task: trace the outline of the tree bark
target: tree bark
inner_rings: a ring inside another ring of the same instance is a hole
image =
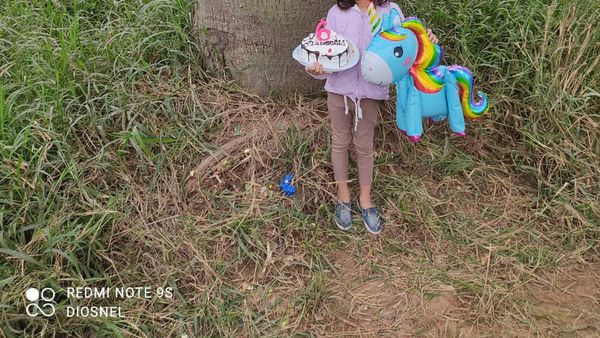
[[[322,88],[322,82],[313,79],[304,72],[304,68],[292,58],[292,52],[304,37],[314,30],[319,19],[327,16],[328,9],[336,2],[325,0],[197,0],[194,29],[202,52],[203,66],[209,72],[224,74],[237,80],[244,86],[261,95],[272,93],[284,93],[298,90],[304,91]]]

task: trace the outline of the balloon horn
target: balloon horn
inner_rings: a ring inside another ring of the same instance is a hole
[[[374,36],[378,34],[381,30],[382,26],[382,22],[378,15],[376,11],[375,5],[372,0],[369,4],[367,11],[368,11],[370,25],[371,27],[371,34]]]

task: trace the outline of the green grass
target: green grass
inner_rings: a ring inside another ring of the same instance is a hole
[[[203,76],[192,32],[192,1],[6,1],[0,3],[0,304],[2,336],[10,337],[56,336],[191,337],[383,335],[401,332],[421,336],[525,336],[596,335],[600,294],[592,288],[584,297],[567,298],[558,289],[581,295],[579,283],[592,285],[585,276],[599,274],[600,204],[600,40],[598,1],[398,1],[406,14],[421,16],[440,38],[448,61],[471,67],[493,103],[488,119],[469,123],[466,141],[449,137],[444,124],[427,127],[425,142],[413,147],[396,130],[388,108],[377,132],[376,199],[388,222],[381,237],[368,236],[357,221],[352,232],[343,234],[332,226],[329,144],[324,100],[295,95],[277,98],[258,98],[233,84]],[[61,294],[55,319],[28,318],[23,291],[32,286],[53,286],[56,290],[70,286],[142,286],[175,288],[175,299],[69,300]],[[190,170],[220,146],[258,129],[253,138],[234,148],[227,158],[211,165],[205,178],[190,177]],[[65,318],[65,305],[116,305],[124,307],[125,318]],[[294,172],[299,193],[292,200],[281,197],[277,185],[283,173]],[[557,297],[573,316],[544,312]],[[540,307],[537,287],[547,292]],[[585,261],[583,272],[569,268]],[[565,281],[561,270],[579,279]]]

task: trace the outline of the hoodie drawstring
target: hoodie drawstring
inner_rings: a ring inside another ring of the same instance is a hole
[[[358,121],[362,119],[363,118],[362,109],[360,103],[361,99],[359,98],[355,100],[354,98],[350,97],[355,106],[355,120],[354,131],[357,131],[358,125]],[[345,115],[348,115],[349,112],[348,101],[347,102],[348,96],[344,95]]]
[[[344,95],[344,99],[345,111],[345,115],[348,115],[349,111],[348,103],[347,100],[347,96]]]

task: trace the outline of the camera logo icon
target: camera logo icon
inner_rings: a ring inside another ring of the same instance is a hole
[[[54,299],[56,295],[54,290],[50,288],[43,288],[41,291],[36,288],[28,288],[25,293],[25,297],[30,303],[26,307],[26,311],[29,316],[34,317],[40,314],[46,317],[54,316],[55,312]],[[39,306],[40,300],[44,302]]]

